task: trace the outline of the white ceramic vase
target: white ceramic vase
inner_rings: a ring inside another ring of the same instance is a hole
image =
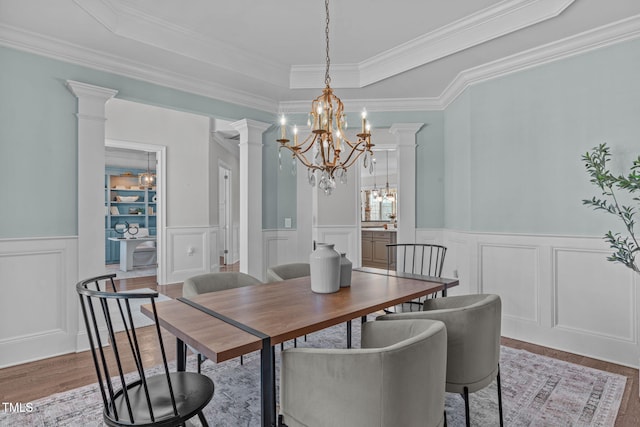
[[[346,256],[346,253],[341,253],[340,264],[340,287],[348,287],[351,285],[352,263]]]
[[[340,253],[334,250],[334,244],[317,243],[316,250],[311,253],[310,258],[310,268],[311,288],[314,293],[330,293],[337,292],[340,287]]]

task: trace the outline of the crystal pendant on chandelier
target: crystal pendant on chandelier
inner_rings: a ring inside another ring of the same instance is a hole
[[[325,84],[322,94],[312,101],[311,110],[308,115],[307,126],[311,129],[311,133],[301,142],[299,142],[297,125],[293,127],[293,141],[288,139],[286,119],[283,114],[280,119],[280,148],[286,148],[292,152],[293,163],[297,159],[308,168],[308,178],[310,185],[314,186],[316,182],[315,171],[319,173],[318,185],[327,195],[335,188],[337,178],[342,184],[347,182],[347,169],[356,163],[357,159],[364,154],[363,167],[373,173],[372,156],[372,148],[370,126],[367,120],[366,109],[362,113],[362,126],[360,131],[356,136],[358,140],[350,141],[345,134],[348,126],[343,103],[334,93],[330,85],[331,79],[329,73],[330,67],[329,44],[329,1],[325,0],[326,19],[325,24],[326,55]]]

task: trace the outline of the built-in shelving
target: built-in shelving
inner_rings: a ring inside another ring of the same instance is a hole
[[[139,185],[138,176],[143,170],[107,167],[105,173],[105,232],[106,264],[118,263],[120,256],[118,242],[109,241],[108,237],[119,237],[123,236],[114,230],[117,223],[123,224],[136,225],[140,228],[147,228],[150,235],[156,235],[156,203],[157,195],[155,186],[149,188]]]

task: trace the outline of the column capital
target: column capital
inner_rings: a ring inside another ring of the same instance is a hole
[[[424,123],[395,123],[389,128],[389,132],[397,136],[402,136],[415,135],[424,125]]]
[[[115,96],[118,92],[117,90],[106,88],[101,87],[85,83],[75,81],[71,80],[67,80],[66,83],[67,88],[78,98],[89,97],[100,98],[104,100],[105,102]]]
[[[231,127],[240,133],[240,144],[247,143],[251,143],[255,145],[261,144],[261,138],[259,142],[250,136],[250,134],[257,136],[256,133],[261,136],[264,132],[272,126],[272,124],[258,121],[250,119],[242,119],[237,121],[229,124]]]

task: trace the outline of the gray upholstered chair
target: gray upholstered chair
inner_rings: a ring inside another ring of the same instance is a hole
[[[201,294],[253,285],[262,284],[261,281],[247,274],[239,272],[219,272],[217,273],[208,273],[187,278],[184,282],[182,291],[185,298],[189,298]],[[195,352],[197,356],[197,370],[201,373],[201,365],[206,359],[202,354],[197,352],[192,348],[191,350]],[[242,355],[240,359],[242,365],[243,361]]]
[[[269,267],[267,270],[267,282],[276,282],[299,277],[310,276],[310,263],[288,263]]]
[[[310,263],[288,263],[269,267],[267,270],[267,281],[268,283],[281,281],[301,277],[310,276]],[[297,339],[294,339],[294,346],[297,346]],[[281,343],[281,349],[284,349],[284,343]],[[307,337],[305,334],[305,342]]]
[[[501,323],[501,300],[499,296],[491,294],[472,294],[425,300],[423,311],[391,314],[378,317],[379,320],[431,319],[443,321],[446,325],[448,337],[446,392],[461,393],[465,401],[466,426],[470,426],[469,407],[469,394],[487,386],[496,378],[497,384],[500,422],[503,426],[501,390],[499,367]]]
[[[289,427],[309,426],[320,427],[346,426],[355,427],[387,426],[420,427],[442,426],[445,422],[444,408],[447,334],[443,323],[438,321],[408,320],[393,322],[368,322],[363,325],[361,349],[288,349],[282,352],[280,390],[280,421]]]

